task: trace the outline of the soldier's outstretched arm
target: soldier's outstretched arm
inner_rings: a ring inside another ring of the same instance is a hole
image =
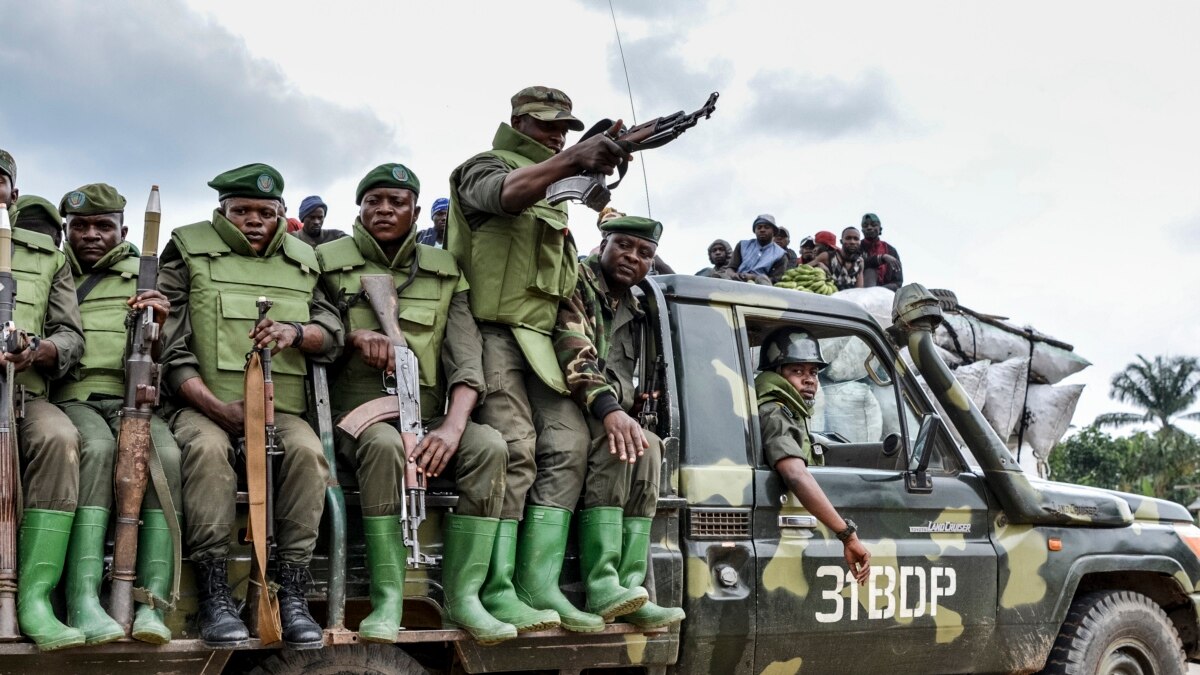
[[[506,212],[517,213],[546,198],[546,188],[555,181],[585,172],[601,173],[610,176],[622,159],[633,159],[619,145],[604,134],[598,134],[565,149],[548,160],[534,165],[517,169],[508,174],[504,181],[501,193],[501,204]],[[614,126],[620,126],[619,120]]]
[[[847,529],[847,523],[839,514],[808,469],[804,460],[798,457],[785,457],[777,462],[774,467],[805,508],[824,525],[836,533]],[[871,556],[858,538],[857,534],[852,534],[844,544],[844,556],[857,581],[861,584],[865,583],[868,577],[870,568],[869,561]]]

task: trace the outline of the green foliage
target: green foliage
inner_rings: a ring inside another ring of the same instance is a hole
[[[1151,361],[1138,354],[1138,361],[1130,364],[1114,376],[1111,382],[1110,397],[1114,399],[1141,409],[1142,413],[1119,412],[1102,414],[1096,418],[1094,425],[1102,427],[1115,427],[1143,423],[1157,423],[1162,430],[1172,430],[1176,419],[1200,420],[1200,413],[1182,414],[1200,398],[1200,360],[1193,357],[1171,357],[1157,356]]]
[[[1200,442],[1193,436],[1174,428],[1165,429],[1155,433],[1140,432],[1129,437],[1114,437],[1094,426],[1089,426],[1061,442],[1050,456],[1049,463],[1053,480],[1111,489],[1173,500],[1185,504],[1194,499],[1197,493],[1195,487],[1179,487],[1200,484]]]

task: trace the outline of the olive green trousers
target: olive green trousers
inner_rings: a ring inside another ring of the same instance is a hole
[[[43,397],[26,399],[24,405],[25,413],[18,425],[19,446],[23,472],[22,479],[25,508],[57,511],[74,512],[78,503],[79,487],[79,457],[80,435],[64,412]]]
[[[117,448],[117,438],[121,422],[120,411],[123,406],[122,399],[111,399],[62,402],[59,406],[75,427],[81,438],[79,457],[80,471],[78,505],[99,507],[111,510],[113,505],[114,467]],[[181,506],[181,484],[180,451],[166,421],[156,414],[151,414],[150,429],[153,450],[158,456],[166,477],[171,501],[177,511]],[[143,504],[144,509],[163,510],[152,479],[148,484]]]
[[[235,450],[233,440],[221,427],[195,409],[183,408],[173,416],[171,427],[182,454],[183,505],[186,516],[186,537],[194,562],[226,557],[235,521],[235,506],[237,479],[234,468]],[[325,502],[325,493],[329,472],[320,440],[308,423],[296,415],[276,413],[277,438],[282,453],[281,470],[276,472],[274,496],[275,537],[278,560],[295,565],[307,565],[311,559]]]
[[[620,461],[617,455],[610,453],[608,440],[602,422],[589,417],[588,424],[592,433],[588,457],[584,497],[584,508],[605,507],[623,507],[625,517],[654,517],[656,508],[663,453],[663,442],[655,433],[642,429],[650,447],[632,464]]]
[[[475,420],[500,432],[509,449],[504,499],[500,519],[519,520],[523,517],[526,499],[533,504],[556,507],[573,511],[581,494],[587,458],[589,432],[581,410],[571,399],[555,391],[541,381],[527,361],[509,327],[487,323],[479,325],[483,340],[482,358],[487,391],[485,399],[476,410]]]
[[[367,427],[357,440],[341,430],[336,431],[338,451],[355,468],[359,486],[363,515],[368,517],[393,515],[399,512],[401,486],[405,465],[401,435],[391,422],[380,422]],[[499,432],[487,426],[468,421],[455,454],[445,471],[454,475],[459,499],[455,512],[461,515],[498,518],[503,501],[508,450]],[[437,418],[428,425],[429,432],[438,429],[445,418]]]

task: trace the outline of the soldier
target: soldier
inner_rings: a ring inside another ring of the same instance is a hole
[[[319,438],[304,420],[306,357],[329,363],[341,349],[342,333],[336,310],[317,287],[318,265],[312,248],[286,233],[279,202],[284,180],[274,168],[254,163],[224,173],[207,183],[218,192],[220,204],[211,219],[175,229],[161,257],[159,283],[173,310],[164,328],[164,382],[177,408],[170,423],[182,453],[183,495],[188,541],[199,584],[201,636],[210,647],[231,648],[244,644],[249,635],[237,612],[227,581],[226,559],[235,513],[234,440],[244,435],[243,377],[247,350],[272,346],[277,434],[283,457],[275,498],[277,582],[283,638],[292,648],[319,648],[323,633],[310,615],[304,592],[323,508],[328,469]],[[270,317],[257,324],[256,297],[266,295],[274,302]]]
[[[853,522],[842,519],[808,469],[809,464],[823,465],[823,455],[816,453],[809,434],[808,423],[819,384],[818,373],[828,365],[823,358],[818,340],[806,332],[795,328],[781,328],[769,335],[760,348],[760,372],[755,380],[755,384],[765,459],[777,472],[807,510],[834,533],[843,544],[845,559],[858,582],[864,585],[869,575],[870,554],[859,539]]]
[[[361,292],[361,274],[391,274],[399,292],[399,322],[419,362],[422,413],[428,432],[412,458],[421,472],[434,477],[453,467],[459,498],[455,513],[447,515],[442,577],[448,623],[466,628],[474,638],[487,644],[517,636],[516,628],[491,616],[480,604],[479,591],[485,579],[503,501],[507,447],[498,431],[468,419],[485,390],[482,362],[482,338],[469,310],[466,281],[450,253],[417,243],[419,179],[402,164],[384,164],[370,171],[357,186],[356,198],[361,210],[350,237],[321,245],[316,252],[325,273],[321,279],[328,297],[337,297],[345,326],[347,351],[334,376],[331,393],[333,410],[341,414],[379,396],[382,371],[395,372],[394,350]],[[395,424],[383,421],[367,427],[356,440],[339,429],[337,433],[338,451],[357,468],[371,580],[372,613],[361,622],[358,635],[369,641],[394,642],[401,623],[406,557],[398,519],[405,465],[403,441]]]
[[[19,191],[16,187],[15,183],[16,179],[16,164],[12,154],[0,148],[0,204],[12,209],[14,203],[19,196]]]
[[[628,414],[634,407],[634,380],[645,314],[630,289],[644,279],[653,264],[662,226],[657,220],[624,215],[599,225],[604,236],[598,253],[581,262],[577,286],[573,296],[560,306],[553,342],[571,394],[586,414],[591,438],[579,534],[580,554],[589,610],[609,620],[622,615],[626,621],[644,629],[666,626],[684,619],[683,609],[660,607],[648,601],[648,593],[641,587],[646,575],[651,523],[656,509],[663,445],[660,438]]]
[[[61,247],[63,229],[61,217],[58,210],[48,201],[41,197],[33,195],[22,195],[14,200],[11,214],[13,227],[33,231],[50,237],[57,249]]]
[[[171,307],[158,290],[137,295],[138,249],[125,239],[127,228],[123,223],[125,198],[108,184],[88,184],[64,196],[58,208],[66,219],[67,244],[65,255],[72,269],[87,344],[77,374],[54,383],[51,396],[75,426],[81,435],[79,501],[71,533],[66,591],[68,624],[82,631],[89,645],[109,642],[124,637],[123,627],[105,613],[97,595],[103,575],[105,534],[113,501],[113,470],[125,390],[124,356],[127,330],[124,322],[130,309],[152,308],[155,321],[162,327]],[[179,451],[165,421],[155,414],[151,418],[152,446],[166,481],[146,494],[141,517],[138,551],[139,586],[148,589],[156,600],[169,600],[175,562],[172,528],[178,533],[180,497]],[[172,634],[163,621],[162,610],[149,603],[137,609],[132,632],[133,638],[157,644],[169,643]]]
[[[566,205],[551,206],[545,199],[546,188],[555,181],[585,171],[609,174],[627,153],[603,133],[564,149],[567,130],[583,130],[583,123],[572,115],[572,102],[562,91],[546,87],[528,87],[512,97],[510,124],[500,124],[490,149],[466,161],[452,172],[448,244],[471,284],[470,304],[483,336],[483,366],[488,379],[486,395],[475,419],[500,431],[507,444],[509,455],[504,506],[483,599],[490,614],[525,631],[552,623],[556,612],[567,630],[593,632],[603,629],[603,619],[574,608],[557,587],[571,514],[581,491],[587,451],[586,424],[577,406],[569,400],[551,340],[559,303],[575,289],[577,260],[575,243],[568,230]],[[526,516],[518,554],[516,538],[517,522]]]
[[[0,354],[0,366],[9,361],[17,372],[15,406],[25,412],[17,427],[23,473],[24,513],[19,532],[18,618],[21,630],[44,651],[84,645],[84,633],[57,620],[49,596],[61,578],[78,497],[79,479],[78,459],[80,438],[67,416],[47,400],[48,382],[66,374],[79,360],[84,348],[84,338],[71,271],[64,256],[46,235],[19,228],[13,230],[13,272],[19,299],[14,310],[16,327],[33,335],[44,336],[31,348],[12,355]],[[16,197],[13,181],[17,168],[11,156],[0,150],[0,189]],[[56,221],[58,212],[49,207]]]

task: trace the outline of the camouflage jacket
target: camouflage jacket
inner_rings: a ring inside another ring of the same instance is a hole
[[[641,322],[645,314],[636,298],[628,290],[623,297],[616,298],[611,295],[601,271],[598,256],[592,255],[580,263],[578,280],[573,295],[559,305],[557,322],[553,335],[555,352],[565,375],[568,390],[575,401],[599,421],[614,410],[629,410],[633,404],[633,378],[636,365]]]

